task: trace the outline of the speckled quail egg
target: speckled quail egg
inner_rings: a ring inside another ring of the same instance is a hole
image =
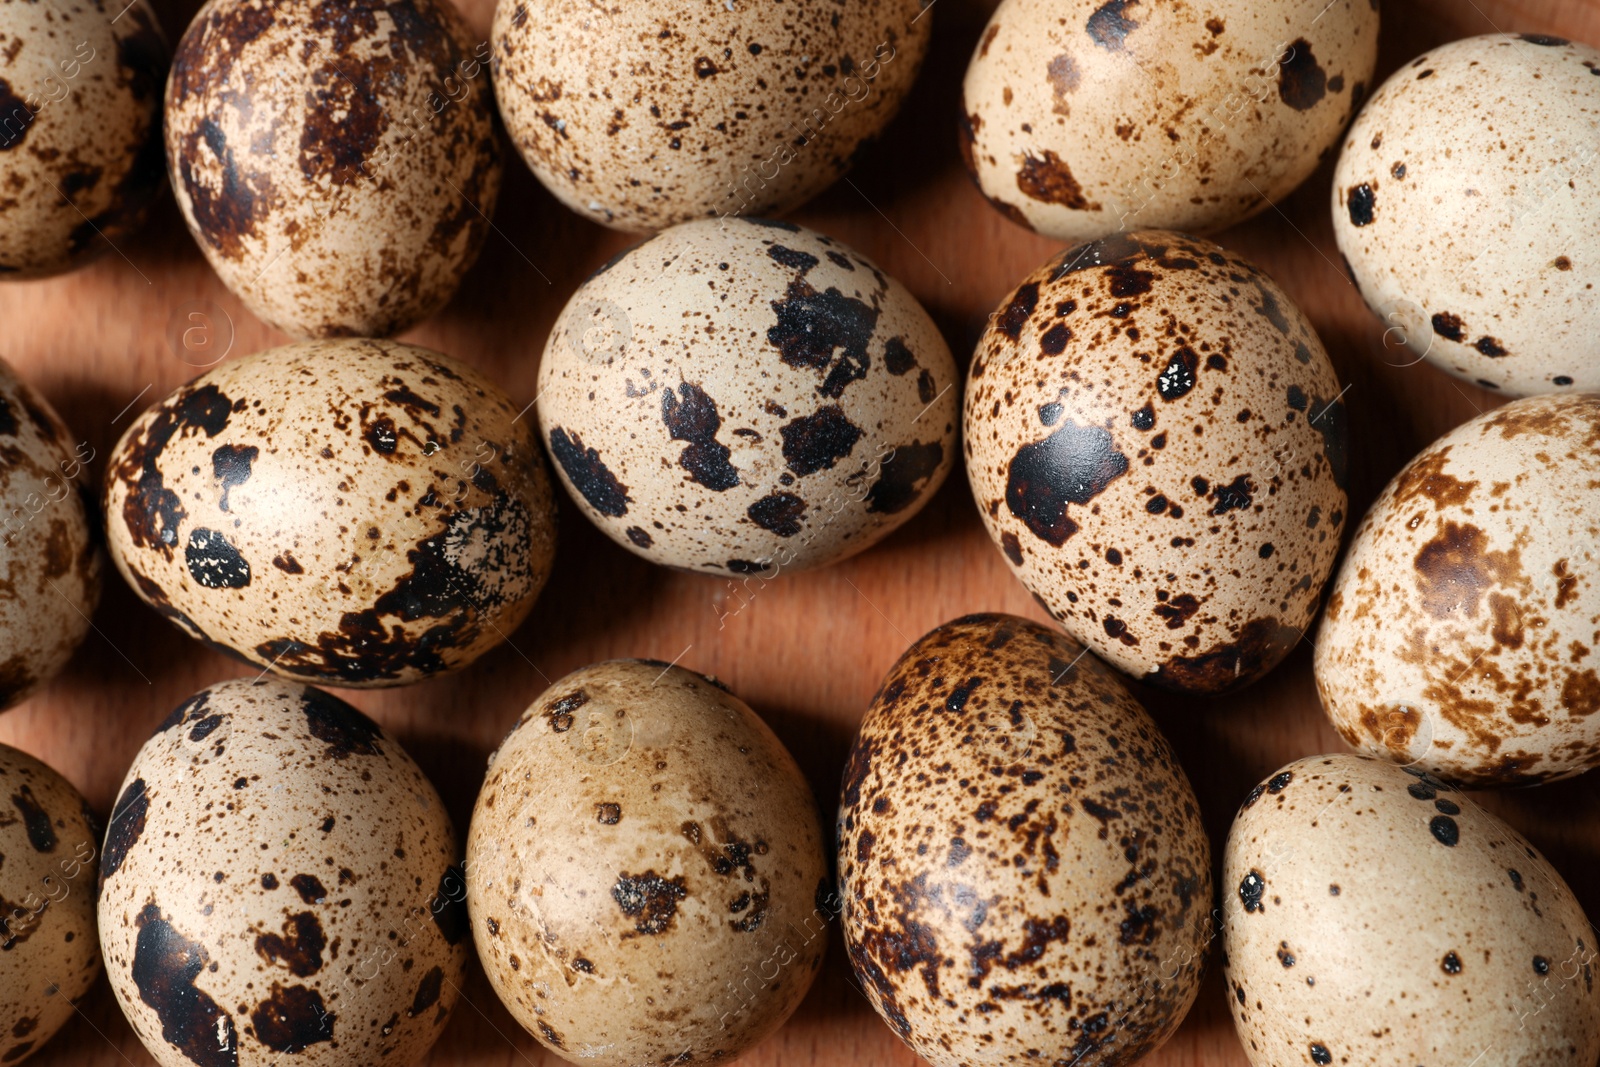
[[[85,500],[94,450],[86,442],[74,444],[71,434],[45,400],[0,359],[0,711],[21,701],[63,668],[88,631],[100,590],[102,559]]]
[[[1389,336],[1446,373],[1513,396],[1600,388],[1600,170],[1600,50],[1552,36],[1495,34],[1451,42],[1423,55],[1390,76],[1350,128],[1335,174],[1332,217],[1337,242],[1367,303],[1389,328]]]
[[[164,182],[160,142],[161,89],[167,72],[167,43],[148,0],[53,0],[49,3],[6,0],[0,4],[0,279],[43,277],[72,269],[109,247],[121,245],[141,224]]]
[[[552,495],[533,430],[504,392],[470,367],[433,351],[388,341],[336,340],[290,345],[219,365],[146,411],[126,432],[107,466],[105,508],[113,559],[139,596],[192,636],[287,676],[351,687],[399,685],[464,666],[506,638],[526,616],[549,574],[556,537]]]
[[[433,786],[395,740],[361,712],[317,689],[269,677],[222,682],[193,696],[171,713],[136,757],[114,808],[100,864],[99,919],[109,983],[135,1032],[161,1067],[261,1067],[286,1061],[311,1067],[371,1067],[418,1062],[441,1032],[463,982],[468,947],[464,884],[453,827]]]
[[[475,809],[467,849],[468,903],[476,946],[491,984],[513,1015],[550,1050],[572,1062],[618,1067],[637,1064],[727,1062],[775,1031],[798,1006],[820,967],[836,902],[827,874],[818,814],[808,785],[784,746],[748,706],[711,679],[656,661],[598,663],[561,678],[534,702],[493,756]]]
[[[22,1062],[46,1042],[74,1015],[76,1002],[88,992],[101,970],[95,908],[95,867],[101,831],[98,822],[73,786],[48,766],[19,750],[0,744],[0,922],[0,1061],[8,1065]]]
[[[166,153],[177,202],[198,244],[225,284],[264,321],[296,337],[383,336],[402,331],[441,308],[453,294],[488,234],[501,179],[500,147],[493,126],[487,41],[476,46],[449,0],[341,0],[209,0],[190,24],[177,49],[166,95]]]
[[[844,773],[837,839],[845,940],[856,975],[876,1009],[900,1037],[934,1067],[1020,1067],[1047,1062],[1106,1067],[1132,1064],[1170,1038],[1195,999],[1212,930],[1211,855],[1192,788],[1166,740],[1117,675],[1069,637],[1017,617],[975,614],[941,626],[910,647],[893,667],[862,722]]]
[[[1600,652],[1595,652],[1600,606],[1600,393],[1523,399],[1468,422],[1425,449],[1383,491],[1359,527],[1333,589],[1316,644],[1315,673],[1324,708],[1342,737],[1357,747],[1462,783],[1484,786],[1532,783],[1570,777],[1600,764]]]
[[[1248,684],[1279,663],[1311,623],[1340,541],[1346,506],[1346,421],[1339,383],[1311,324],[1272,280],[1249,262],[1208,242],[1166,231],[1109,237],[1062,253],[1029,276],[1001,305],[979,343],[966,388],[965,435],[968,474],[985,523],[1020,578],[1067,630],[1117,667],[1138,678],[1184,691],[1216,692]]]
[[[703,217],[784,213],[816,195],[846,172],[860,146],[887,126],[912,86],[929,43],[931,0],[865,0],[850,4],[661,0],[651,4],[599,4],[584,0],[499,0],[492,32],[494,83],[506,128],[537,178],[565,205],[595,222],[640,233]]]
[[[865,549],[914,515],[945,479],[954,458],[958,400],[954,362],[937,328],[909,291],[861,256],[829,237],[786,223],[732,219],[683,224],[644,242],[597,272],[571,298],[551,333],[540,369],[538,411],[544,437],[562,480],[584,513],[619,544],[654,562],[714,574],[765,575],[825,565]]]
[[[1576,899],[1555,869],[1516,832],[1452,787],[1413,769],[1361,755],[1339,754],[1295,761],[1251,791],[1232,826],[1223,861],[1226,999],[1248,1059],[1257,1067],[1292,1064],[1386,1067],[1397,1064],[1591,1064],[1600,1053],[1600,998],[1595,989],[1595,934]]]
[[[994,12],[968,67],[963,88],[962,151],[981,190],[1008,217],[1052,237],[1082,241],[1121,229],[1164,227],[1208,232],[1228,227],[1284,197],[1309,176],[1358,108],[1375,66],[1379,17],[1377,0],[1271,0],[1245,5],[1212,0],[1176,5],[1137,0],[1005,0]]]

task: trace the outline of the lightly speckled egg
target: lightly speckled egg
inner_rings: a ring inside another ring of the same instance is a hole
[[[13,367],[0,359],[0,576],[0,711],[21,702],[64,667],[88,631],[100,591],[102,558],[86,501],[93,450],[87,443],[73,444],[71,433],[44,399],[17,375]]]
[[[160,140],[161,97],[168,61],[166,40],[148,0],[52,0],[48,3],[8,0],[0,3],[0,196],[0,279],[37,278],[71,270],[108,248],[120,246],[141,226],[164,181]]]
[[[395,740],[364,714],[320,690],[266,676],[220,683],[194,695],[173,711],[135,757],[114,808],[101,857],[98,913],[109,982],[133,1030],[161,1067],[265,1067],[290,1062],[307,1067],[407,1067],[421,1059],[443,1029],[464,978],[468,947],[464,885],[453,827],[433,786]]]
[[[1311,324],[1276,284],[1253,264],[1209,242],[1166,231],[1116,235],[1059,254],[1027,278],[1001,305],[979,343],[967,384],[964,434],[968,473],[985,524],[1024,583],[1073,636],[1134,677],[1185,692],[1217,692],[1242,686],[1265,674],[1292,649],[1311,622],[1339,546],[1346,508],[1346,416],[1336,375]]]
[[[495,92],[508,132],[538,179],[569,208],[602,225],[633,232],[655,231],[688,220],[716,216],[781,214],[801,205],[847,172],[858,149],[889,124],[915,79],[929,44],[931,0],[859,0],[849,3],[658,0],[651,4],[595,3],[590,0],[499,0],[492,31]]]
[[[1363,755],[1339,754],[1297,760],[1251,791],[1232,826],[1225,851],[1222,887],[1226,997],[1248,1060],[1257,1067],[1304,1064],[1385,1067],[1401,1064],[1590,1065],[1600,1053],[1600,998],[1595,989],[1595,933],[1559,873],[1515,831],[1451,787],[1418,771]]]
[[[1324,709],[1342,736],[1356,747],[1464,784],[1490,786],[1544,782],[1576,775],[1600,764],[1600,654],[1594,651],[1600,619],[1600,393],[1522,399],[1468,422],[1427,447],[1382,492],[1358,528],[1330,596],[1316,644],[1315,674]]]
[[[955,458],[958,395],[954,362],[936,326],[906,288],[839,241],[788,223],[733,218],[684,224],[651,238],[604,266],[573,294],[550,334],[539,373],[538,416],[561,479],[583,512],[615,541],[653,562],[717,575],[775,574],[830,564],[869,547],[913,516],[941,485]]]
[[[124,435],[107,465],[105,507],[112,559],[139,596],[190,635],[287,676],[351,687],[400,685],[461,668],[507,638],[525,618],[549,574],[556,540],[553,499],[533,428],[506,394],[473,368],[439,353],[390,341],[336,340],[293,344],[222,364],[188,383],[145,412]]]
[[[1059,240],[1087,240],[1115,230],[1158,227],[1212,233],[1249,217],[1285,197],[1310,175],[1360,105],[1376,61],[1379,20],[1377,0],[1264,0],[1248,5],[1207,0],[1175,5],[1136,0],[1005,0],[994,12],[967,69],[963,89],[961,147],[970,172],[991,202],[1013,220]]]
[[[845,768],[836,836],[845,941],[855,973],[874,1006],[897,1034],[934,1067],[1020,1067],[1047,1062],[1092,1067],[1128,1066],[1163,1044],[1176,1030],[1195,999],[1213,926],[1210,852],[1195,796],[1165,737],[1115,673],[1067,636],[1018,617],[974,614],[931,631],[900,657],[866,713]]]
[[[180,40],[166,95],[166,154],[175,196],[193,236],[222,281],[262,320],[295,337],[382,336],[400,332],[444,307],[475,260],[489,231],[501,179],[500,147],[493,126],[487,41],[476,45],[450,0],[208,0]]]
[[[818,814],[809,786],[783,744],[747,706],[712,679],[658,662],[626,659],[588,666],[557,681],[532,704],[490,760],[466,846],[468,903],[475,942],[490,983],[515,1018],[555,1054],[574,1062],[609,1067],[730,1061],[776,1030],[799,1005],[821,964],[836,903],[828,877]]]
[[[25,753],[0,743],[0,889],[0,1030],[0,1063],[19,1064],[46,1043],[74,1015],[76,1003],[87,994],[102,969],[96,923],[95,864],[102,829],[78,792],[59,773]]]
[[[1386,336],[1454,376],[1512,396],[1600,388],[1600,174],[1596,129],[1600,124],[1600,49],[1536,34],[1494,34],[1451,42],[1417,58],[1386,81],[1350,128],[1335,173],[1332,203],[1335,237],[1366,302],[1390,329]]]

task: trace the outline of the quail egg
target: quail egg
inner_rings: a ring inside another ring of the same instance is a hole
[[[99,596],[102,558],[85,500],[94,450],[87,442],[74,443],[71,434],[45,400],[0,359],[0,580],[0,711],[22,701],[63,668],[87,632]]]
[[[1226,997],[1246,1056],[1252,1065],[1588,1064],[1600,1053],[1600,996],[1595,989],[1595,935],[1575,897],[1554,868],[1517,833],[1462,794],[1419,771],[1362,755],[1338,754],[1295,761],[1250,791],[1229,833],[1223,869]]]
[[[164,182],[160,143],[161,91],[168,63],[166,40],[148,0],[53,0],[49,3],[13,2],[0,3],[0,213],[0,278],[36,278],[71,270],[107,248],[119,246],[139,228]]]
[[[1513,396],[1600,387],[1600,172],[1600,49],[1543,34],[1496,34],[1451,42],[1417,58],[1387,80],[1350,128],[1334,177],[1333,214],[1335,238],[1366,301],[1389,328],[1389,336],[1446,373]]]
[[[765,575],[826,565],[867,548],[913,516],[942,483],[954,459],[957,403],[955,364],[936,326],[910,293],[867,260],[829,237],[787,223],[732,219],[683,224],[638,245],[598,271],[574,294],[551,331],[540,370],[538,409],[542,431],[561,478],[583,512],[617,543],[654,562],[712,574]]]
[[[1311,324],[1274,282],[1251,263],[1209,242],[1166,231],[1116,235],[1061,253],[1032,274],[1001,305],[979,343],[966,388],[965,439],[968,474],[985,523],[1019,577],[1071,634],[1132,676],[1186,692],[1217,692],[1248,684],[1279,663],[1310,625],[1338,549],[1345,516],[1346,425],[1340,385]]]
[[[845,768],[836,837],[845,941],[855,973],[877,1011],[902,1039],[934,1067],[1020,1067],[1047,1062],[1107,1067],[1130,1065],[1168,1040],[1195,1000],[1212,931],[1210,851],[1195,796],[1166,739],[1116,675],[1070,637],[1014,616],[976,614],[947,623],[919,640],[894,664],[862,722]]]
[[[0,886],[0,1037],[0,1063],[19,1064],[46,1043],[76,1012],[75,1004],[89,991],[101,969],[95,910],[95,869],[101,828],[77,790],[54,770],[25,753],[0,744]]]
[[[146,411],[126,432],[108,463],[105,503],[112,558],[139,596],[192,636],[287,676],[353,687],[400,685],[462,667],[505,639],[524,620],[550,572],[555,534],[553,499],[533,430],[504,392],[473,369],[440,353],[389,341],[335,340],[289,345],[217,366]]]
[[[402,331],[445,306],[487,237],[501,178],[500,150],[493,124],[487,41],[477,46],[449,0],[341,0],[209,0],[190,24],[177,49],[166,95],[166,154],[176,198],[193,236],[222,281],[264,321],[296,337],[383,336]]]
[[[1600,764],[1600,652],[1595,652],[1600,595],[1600,393],[1526,398],[1474,419],[1424,449],[1383,491],[1359,527],[1332,591],[1316,645],[1315,674],[1324,709],[1343,737],[1354,746],[1459,782],[1479,786],[1525,784],[1570,777]]]
[[[434,788],[396,741],[364,714],[320,690],[270,677],[223,682],[193,695],[170,714],[136,757],[114,808],[100,863],[99,919],[109,983],[136,1034],[161,1067],[246,1067],[291,1061],[306,1067],[410,1065],[422,1058],[443,1028],[464,978],[468,946],[464,885],[453,827]]]
[[[813,794],[785,747],[747,706],[712,680],[681,668],[650,661],[612,661],[584,668],[559,680],[535,701],[492,757],[468,835],[467,881],[472,930],[489,981],[512,1014],[549,1050],[570,1061],[603,1067],[729,1061],[777,1029],[799,1005],[821,964],[835,906]]]
[[[1377,0],[1269,0],[1246,5],[1212,0],[1179,5],[1137,0],[1005,0],[994,12],[967,69],[963,88],[962,151],[984,195],[1010,218],[1053,238],[1084,241],[1115,230],[1159,227],[1211,232],[1245,219],[1287,195],[1310,175],[1359,107],[1376,62],[1379,17]]]

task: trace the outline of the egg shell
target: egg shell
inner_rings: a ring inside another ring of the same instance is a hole
[[[958,395],[955,364],[936,326],[908,290],[839,241],[788,223],[731,219],[683,224],[646,241],[604,266],[572,296],[551,332],[540,369],[538,411],[543,435],[562,480],[585,515],[618,543],[653,562],[712,574],[763,577],[830,564],[867,548],[913,516],[942,484],[954,460]]]
[[[474,936],[489,981],[514,1017],[552,1052],[573,1062],[618,1067],[637,1064],[727,1062],[775,1031],[799,1005],[821,965],[835,904],[813,794],[787,750],[750,708],[711,679],[655,661],[610,661],[581,669],[559,680],[534,702],[493,756],[474,813],[467,851],[468,899]]]
[[[1525,784],[1568,778],[1600,764],[1600,655],[1595,654],[1600,618],[1600,393],[1526,398],[1469,421],[1425,449],[1386,487],[1358,528],[1332,591],[1316,643],[1315,672],[1323,707],[1340,734],[1355,747],[1476,787]]]
[[[1299,759],[1251,791],[1232,826],[1226,847],[1222,885],[1227,1001],[1248,1060],[1252,1065],[1337,1064],[1349,1067],[1391,1067],[1396,1064],[1591,1064],[1600,1053],[1600,999],[1594,988],[1595,933],[1557,870],[1516,832],[1453,788],[1416,770],[1362,755],[1340,754]]]
[[[464,979],[468,947],[464,884],[455,833],[436,791],[397,742],[367,716],[323,691],[270,677],[222,682],[194,695],[170,714],[136,756],[115,805],[100,862],[99,919],[109,982],[132,1028],[161,1067],[265,1067],[291,1061],[304,1067],[411,1065],[423,1057],[445,1025]]]
[[[102,828],[79,793],[54,770],[22,751],[0,744],[0,898],[0,1049],[0,1061],[8,1065],[22,1062],[44,1045],[75,1014],[77,1002],[87,994],[101,970],[95,906],[95,867]]]
[[[384,336],[402,331],[444,306],[477,256],[489,230],[501,180],[500,149],[493,122],[487,42],[476,43],[448,0],[209,0],[180,40],[166,94],[166,154],[176,198],[191,232],[219,277],[260,319],[295,337]]]
[[[109,247],[121,246],[135,234],[164,183],[160,143],[161,89],[167,74],[168,51],[165,37],[148,0],[53,0],[49,3],[8,0],[0,4],[0,186],[0,279],[38,278],[77,268]]]
[[[0,360],[0,576],[0,707],[0,711],[21,702],[62,669],[89,630],[91,617],[99,597],[103,560],[86,505],[88,466],[95,453],[86,442],[77,444],[54,410],[4,360]]]
[[[1312,173],[1360,105],[1376,63],[1379,17],[1377,0],[1266,0],[1246,5],[1210,0],[1176,5],[1123,0],[1004,0],[993,13],[963,80],[962,154],[984,195],[1011,219],[1056,239],[1087,240],[1113,231],[1155,227],[1210,232],[1233,225],[1288,195]]]
[[[494,84],[505,127],[535,175],[565,206],[594,221],[623,231],[646,232],[709,216],[781,214],[815,196],[847,171],[861,145],[888,125],[912,85],[927,51],[931,22],[929,0],[867,0],[850,4],[707,3],[702,0],[659,0],[650,4],[602,4],[581,0],[500,0],[492,29]]]
[[[1386,81],[1350,128],[1335,172],[1332,205],[1335,238],[1368,305],[1386,323],[1391,364],[1428,361],[1448,374],[1514,396],[1600,388],[1600,205],[1594,129],[1600,121],[1600,49],[1552,36],[1499,33],[1450,42],[1413,60]]]
[[[865,715],[845,769],[836,835],[845,941],[856,976],[878,1012],[899,1036],[934,1067],[991,1067],[1058,1062],[1094,1067],[1131,1064],[1167,1041],[1195,1000],[1211,930],[1211,855],[1193,791],[1164,736],[1116,675],[1071,638],[1026,620],[1001,614],[957,618],[923,637],[897,661]]]
[[[532,427],[505,393],[469,366],[436,352],[388,341],[340,340],[294,344],[222,364],[188,383],[145,412],[126,432],[107,465],[105,507],[113,559],[140,597],[190,635],[285,675],[351,687],[400,685],[464,666],[505,639],[524,620],[549,574],[555,543],[554,501]]]
[[[986,526],[1023,582],[1070,633],[1133,677],[1183,691],[1218,692],[1248,684],[1278,664],[1310,625],[1337,552],[1346,511],[1346,418],[1340,385],[1311,324],[1276,284],[1252,263],[1207,241],[1169,232],[1151,231],[1107,237],[1056,256],[1027,278],[1001,305],[980,340],[966,387],[965,441],[968,475]]]

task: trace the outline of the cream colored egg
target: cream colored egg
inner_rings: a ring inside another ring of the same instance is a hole
[[[46,401],[0,359],[0,711],[22,701],[63,668],[88,631],[100,591],[102,558],[85,499],[90,491],[88,464],[95,458],[93,447],[74,438]]]
[[[190,635],[288,676],[352,687],[400,685],[463,667],[505,639],[524,620],[550,572],[555,540],[554,502],[531,422],[502,390],[467,365],[435,352],[390,341],[342,340],[294,344],[222,364],[177,390],[137,419],[109,458],[104,504],[113,559],[139,596]]]
[[[1181,5],[1135,0],[1005,0],[994,12],[967,69],[963,90],[962,149],[969,168],[989,200],[1015,221],[1059,239],[1086,240],[1120,229],[1167,228],[1210,233],[1238,222],[1286,196],[1311,174],[1360,105],[1376,62],[1379,17],[1377,0],[1266,0],[1248,5],[1209,0]]]
[[[1600,763],[1600,582],[1600,393],[1523,399],[1468,422],[1426,448],[1385,488],[1359,527],[1331,594],[1316,645],[1316,679],[1325,711],[1343,737],[1357,747],[1462,783],[1485,786],[1533,783],[1571,777]]]
[[[787,223],[733,219],[683,224],[646,241],[604,266],[573,295],[551,333],[540,370],[538,412],[544,438],[563,482],[588,518],[621,545],[654,562],[714,574],[763,576],[826,565],[865,549],[911,518],[941,485],[954,459],[958,395],[954,362],[936,326],[910,293],[867,260],[832,238]]]
[[[161,89],[167,73],[168,51],[165,37],[148,0],[5,0],[0,3],[0,235],[0,279],[35,278],[71,270],[110,247],[122,251],[139,228],[164,183],[160,144]]]
[[[868,0],[847,4],[664,0],[649,4],[595,3],[590,0],[499,0],[492,34],[495,89],[507,130],[536,176],[564,205],[592,220],[620,230],[646,232],[709,216],[782,214],[818,194],[848,170],[855,152],[889,123],[915,80],[930,39],[929,0]]]
[[[964,419],[968,475],[984,522],[1019,577],[1071,634],[1133,677],[1185,691],[1218,692],[1247,684],[1266,673],[1293,648],[1312,621],[1339,546],[1345,516],[1346,428],[1342,390],[1313,327],[1277,285],[1255,266],[1209,242],[1167,231],[1111,236],[1062,253],[1031,274],[997,311],[979,343],[968,379]]]
[[[836,836],[845,939],[857,980],[888,1025],[933,1067],[1025,1067],[1048,1062],[1093,1067],[1123,1067],[1154,1051],[1174,1033],[1195,999],[1212,937],[1210,849],[1194,794],[1165,737],[1115,674],[1073,639],[1012,615],[973,615],[937,628],[906,651],[891,670],[863,721],[845,770]]]
[[[748,707],[713,680],[655,661],[613,661],[587,667],[558,680],[530,707],[491,759],[468,839],[468,902],[477,949],[492,986],[515,1018],[557,1056],[598,1067],[730,1061],[777,1029],[799,1005],[821,964],[835,906],[812,792],[784,746]]]
[[[135,758],[112,814],[100,865],[99,919],[109,982],[137,1036],[162,1067],[346,1067],[409,1066],[422,1058],[443,1028],[463,983],[468,949],[464,888],[453,827],[435,790],[397,742],[364,714],[320,690],[268,677],[222,682],[191,697],[170,714]]]
[[[1461,793],[1411,768],[1360,755],[1338,754],[1295,761],[1250,792],[1232,826],[1223,861],[1226,1000],[1248,1060],[1256,1067],[1308,1064],[1377,1067],[1405,1064],[1588,1065],[1600,1054],[1600,995],[1595,990],[1596,934],[1560,874],[1516,832]]]
[[[1349,130],[1334,176],[1333,219],[1337,242],[1368,305],[1390,327],[1388,336],[1448,374],[1514,396],[1600,387],[1600,169],[1600,49],[1548,35],[1499,33],[1452,42],[1414,59],[1386,81]]]
[[[296,337],[385,336],[406,329],[446,305],[488,236],[501,178],[500,146],[493,125],[487,42],[475,43],[450,0],[343,0],[208,0],[180,41],[166,95],[166,154],[175,194],[191,233],[222,281],[264,321]]]
[[[74,787],[48,766],[19,750],[0,744],[0,930],[0,1062],[10,1065],[25,1061],[69,1021],[101,971],[95,908],[95,874],[101,828]]]

